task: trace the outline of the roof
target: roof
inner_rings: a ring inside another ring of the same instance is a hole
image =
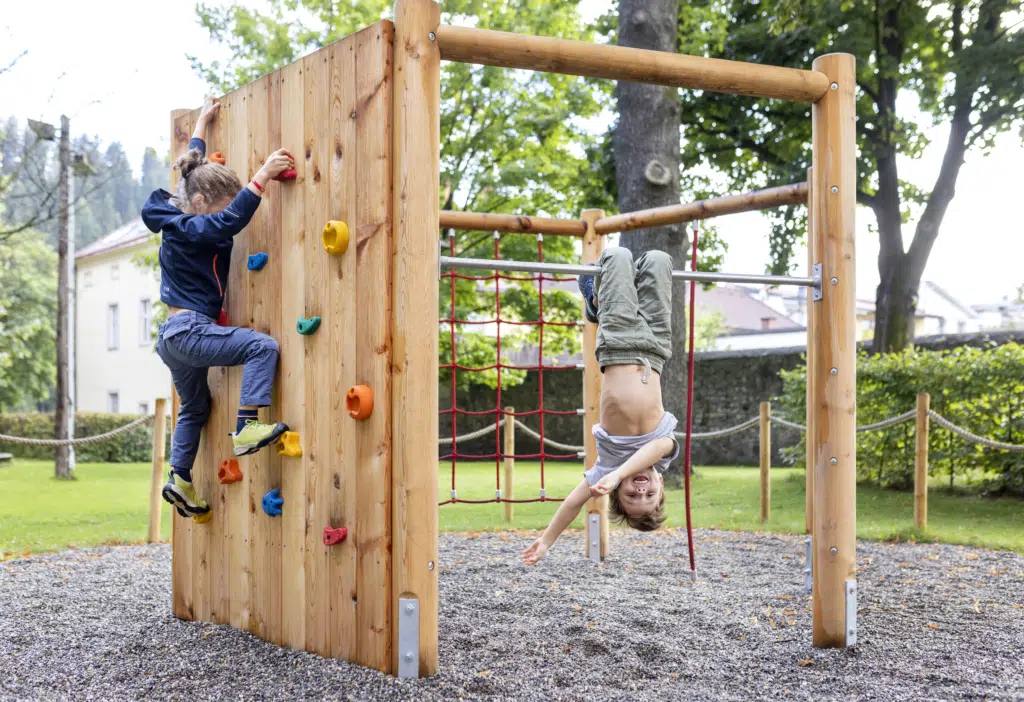
[[[763,320],[772,319],[772,330],[799,330],[805,328],[789,317],[754,297],[741,286],[731,285],[718,285],[707,290],[697,286],[695,303],[705,312],[716,312],[722,315],[724,328],[731,332],[737,330],[751,330],[760,331],[764,330]]]
[[[924,284],[936,294],[950,304],[965,314],[969,318],[977,318],[978,314],[977,312],[960,301],[939,285],[931,281],[925,281]]]
[[[77,260],[137,245],[149,240],[151,233],[143,223],[140,216],[130,221],[121,227],[95,241],[77,252],[75,258]]]

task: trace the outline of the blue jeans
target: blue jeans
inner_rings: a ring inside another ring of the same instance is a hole
[[[202,429],[210,414],[210,393],[207,381],[208,367],[244,365],[241,389],[240,406],[267,406],[271,405],[271,392],[279,356],[279,346],[272,337],[249,329],[219,326],[208,317],[193,310],[172,315],[159,329],[156,351],[170,371],[180,402],[177,422],[172,441],[170,463],[173,468],[191,470],[198,448]]]

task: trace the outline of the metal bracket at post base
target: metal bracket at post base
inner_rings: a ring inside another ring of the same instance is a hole
[[[813,592],[813,546],[812,537],[808,536],[804,541],[805,550],[804,579],[804,592],[809,595]]]
[[[823,298],[823,292],[822,288],[823,284],[823,271],[822,264],[813,264],[812,269],[812,301],[821,301]]]
[[[846,645],[847,647],[856,645],[857,641],[857,581],[852,579],[845,582],[846,628]]]
[[[600,550],[600,515],[596,513],[588,514],[587,523],[587,553],[592,562],[599,563],[601,559]]]
[[[398,678],[419,678],[419,611],[418,600],[413,598],[399,598],[398,647]]]

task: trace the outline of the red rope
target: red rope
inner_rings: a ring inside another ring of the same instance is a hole
[[[685,511],[690,568],[692,576],[695,577],[695,559],[691,511],[691,442],[693,407],[694,370],[695,364],[694,348],[695,330],[695,299],[696,281],[690,280],[688,350],[687,408],[686,425],[684,467]],[[693,233],[693,242],[691,258],[691,271],[696,271],[698,246],[698,226],[695,222]]]

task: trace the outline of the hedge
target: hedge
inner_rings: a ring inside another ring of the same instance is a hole
[[[152,424],[148,423],[125,433],[101,442],[76,447],[76,462],[108,462],[117,463],[150,461],[152,453]],[[0,434],[29,438],[54,439],[54,413],[0,414]],[[128,424],[141,416],[134,414],[118,414],[83,412],[76,414],[75,427],[75,437],[98,435]],[[6,443],[0,440],[0,452],[10,453],[19,458],[44,459],[53,459],[55,449],[51,447]],[[168,447],[170,434],[168,421]]]
[[[983,437],[1011,444],[1024,444],[1024,346],[1014,343],[983,349],[964,347],[939,352],[911,348],[900,353],[858,356],[857,377],[857,425],[871,424],[915,408],[917,394],[927,391],[931,396],[931,408],[957,425]],[[1024,454],[990,449],[963,440],[932,422],[929,434],[930,474],[948,477],[950,486],[963,481],[986,492],[1024,496]],[[887,488],[908,489],[913,485],[915,445],[915,425],[913,421],[884,430],[857,434],[858,480]],[[805,414],[806,367],[782,372],[783,394],[778,400],[781,417],[802,421]],[[802,443],[783,452],[791,463],[802,463],[805,455]]]

